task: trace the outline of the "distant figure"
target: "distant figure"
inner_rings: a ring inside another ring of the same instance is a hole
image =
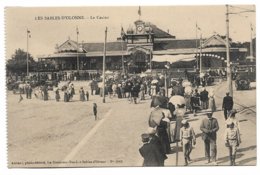
[[[80,97],[80,101],[83,101],[81,102],[85,101],[85,93],[83,87],[81,87],[79,91]]]
[[[207,88],[203,88],[203,90],[200,94],[201,105],[202,109],[208,109],[209,98],[208,97],[208,91],[205,89]]]
[[[227,146],[229,149],[230,164],[231,166],[235,166],[235,162],[236,156],[237,147],[240,145],[241,141],[240,135],[238,130],[235,126],[234,128],[234,124],[231,120],[227,122],[228,128],[226,128],[224,136],[226,148]]]
[[[222,109],[224,110],[224,115],[226,121],[227,119],[228,114],[233,108],[233,99],[230,95],[229,97],[229,92],[227,92],[225,97],[223,99]]]
[[[55,92],[55,98],[58,103],[60,99],[60,97],[59,90],[58,88]]]
[[[214,94],[212,91],[209,95],[209,109],[213,112],[217,111],[216,110],[216,105],[215,101]]]
[[[90,92],[86,91],[86,98],[88,102],[89,100],[89,93]]]
[[[190,155],[190,154],[192,150],[192,144],[194,145],[196,144],[196,140],[195,133],[193,129],[190,125],[188,121],[185,119],[183,120],[182,121],[182,127],[180,131],[180,135],[181,145],[183,146],[183,150],[185,161],[185,166],[189,165],[188,164],[188,162],[191,162]]]
[[[32,97],[32,88],[30,84],[28,86],[28,99],[31,99]]]
[[[23,98],[20,92],[20,98],[18,102],[19,104],[23,99]]]
[[[93,111],[95,119],[96,121],[97,119],[97,104],[95,103],[93,103]]]
[[[217,149],[216,144],[217,136],[217,132],[219,129],[219,127],[217,119],[212,117],[213,114],[212,111],[208,111],[207,114],[207,118],[204,118],[200,126],[200,130],[202,131],[202,138],[204,142],[205,148],[205,155],[208,160],[208,163],[210,163],[210,161],[213,161],[214,165],[217,165],[216,159]]]

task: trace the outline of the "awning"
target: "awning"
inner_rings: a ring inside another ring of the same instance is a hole
[[[153,57],[152,61],[157,62],[167,62],[172,63],[184,61],[186,62],[196,60],[195,55],[196,54],[181,54],[177,55],[153,55]]]

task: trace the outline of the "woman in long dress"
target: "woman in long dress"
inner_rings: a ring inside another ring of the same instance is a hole
[[[213,112],[217,111],[216,110],[216,106],[215,102],[214,93],[213,92],[209,94],[209,109]]]

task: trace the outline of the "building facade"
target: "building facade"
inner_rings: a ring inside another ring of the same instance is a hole
[[[213,68],[225,67],[226,53],[226,46],[225,37],[215,34],[208,38],[201,39],[178,39],[174,36],[162,30],[152,23],[136,20],[133,28],[128,28],[126,32],[121,28],[121,36],[117,38],[114,42],[106,42],[106,70],[115,71],[121,71],[131,73],[140,73],[150,69],[164,69],[166,62],[155,62],[152,58],[162,55],[167,55],[194,54],[195,60],[182,62],[182,61],[171,64],[169,68],[178,68],[193,69],[199,66],[199,59],[202,60],[202,65],[204,69]],[[45,68],[47,68],[49,64],[54,65],[51,70],[54,71],[77,71],[102,72],[104,49],[104,43],[78,43],[70,39],[57,46],[54,54],[39,56],[39,62],[44,62]],[[230,41],[230,52],[231,62],[234,62],[245,59],[247,55],[247,48],[239,47],[234,43]],[[201,59],[199,58],[201,53]]]

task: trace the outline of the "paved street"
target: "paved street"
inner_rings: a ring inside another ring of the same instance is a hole
[[[31,100],[24,99],[21,103],[18,103],[19,95],[8,94],[8,138],[9,166],[28,166],[37,166],[42,167],[51,166],[55,167],[66,166],[85,166],[89,167],[96,166],[142,166],[142,159],[138,151],[139,147],[142,145],[140,135],[145,132],[148,126],[148,121],[150,100],[141,101],[139,104],[130,104],[126,99],[106,98],[106,103],[102,104],[102,99],[98,96],[90,96],[90,101],[86,102],[82,102],[78,101],[78,89],[82,84],[78,85],[75,83],[77,95],[74,98],[74,102],[65,103],[61,102],[57,103],[53,98],[55,93],[50,92],[51,100],[46,102],[35,98]],[[241,111],[238,115],[240,122],[242,134],[242,143],[238,151],[237,160],[238,165],[256,165],[256,128],[255,89],[249,91],[244,91],[234,92],[236,106],[235,108]],[[197,144],[191,155],[193,162],[191,165],[208,165],[204,159],[204,148],[199,127],[201,119],[206,116],[200,112],[196,117],[190,116],[188,118],[196,133],[197,139]],[[213,115],[218,119],[220,127],[217,144],[218,150],[218,161],[219,165],[229,165],[228,151],[224,144],[223,138],[224,130],[224,122],[223,111],[218,111]],[[215,89],[217,108],[221,110],[222,99],[225,94],[226,88],[225,81],[220,86],[210,87]],[[165,164],[168,166],[176,166],[176,161],[175,144],[171,144],[173,153],[169,154]],[[97,103],[99,120],[95,121],[92,112],[92,102]],[[178,165],[182,166],[185,162],[180,148]],[[83,84],[85,88],[88,84]],[[251,107],[247,110],[245,107]]]

